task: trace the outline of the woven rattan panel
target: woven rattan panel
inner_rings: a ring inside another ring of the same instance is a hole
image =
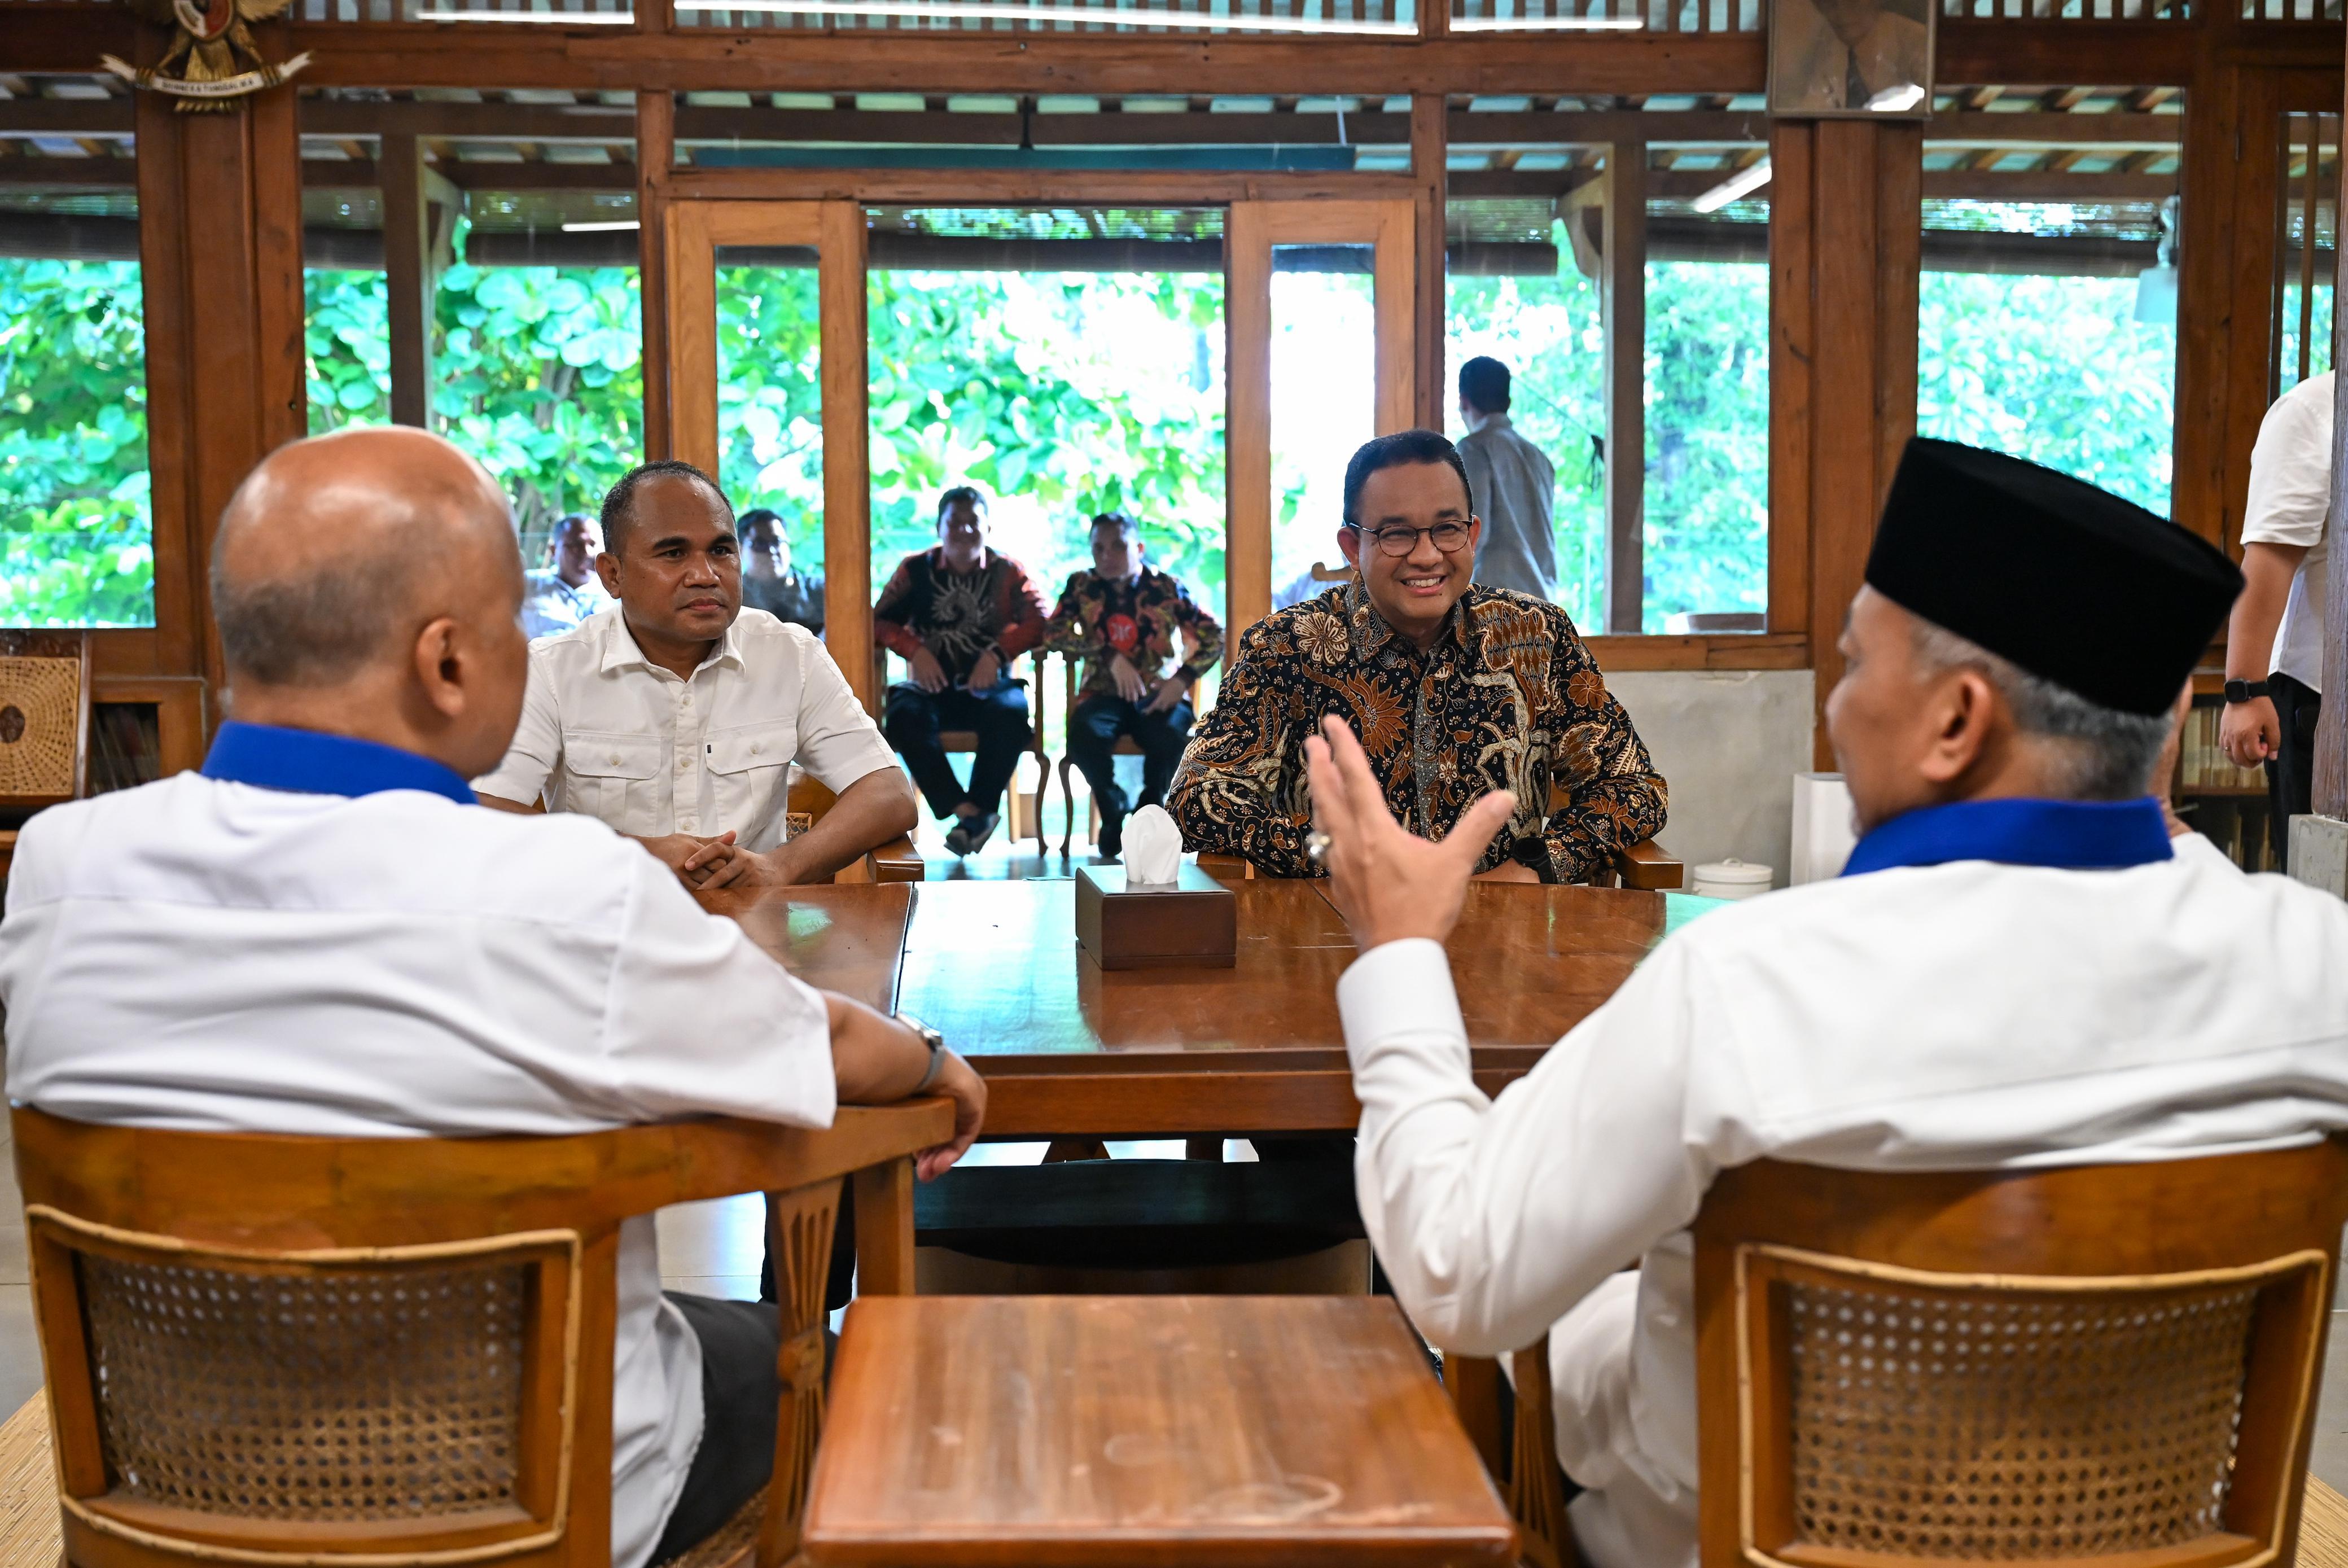
[[[1850,1289],[1787,1284],[1795,1517],[1800,1541],[1858,1551],[1963,1560],[2065,1557],[2154,1549],[2198,1539],[2217,1531],[2235,1443],[2255,1287],[2239,1285],[2145,1296],[2038,1298],[2014,1294],[1945,1298],[1869,1284]]]
[[[526,1269],[490,1264],[283,1277],[80,1257],[108,1479],[126,1494],[154,1503],[259,1519],[367,1522],[458,1512],[513,1502],[524,1345]]]

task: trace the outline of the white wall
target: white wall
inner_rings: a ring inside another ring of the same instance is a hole
[[[1730,857],[1772,866],[1775,886],[1787,886],[1790,859],[1790,816],[1793,774],[1812,768],[1813,673],[1803,671],[1608,672],[1608,686],[1627,710],[1670,789],[1670,819],[1658,841],[1691,867]]]

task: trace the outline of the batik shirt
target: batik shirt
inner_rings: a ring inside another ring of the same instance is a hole
[[[880,645],[906,658],[925,645],[939,661],[950,685],[962,685],[983,653],[995,652],[1007,677],[1011,662],[1040,643],[1046,622],[1043,602],[1021,564],[988,549],[977,571],[963,575],[947,570],[942,547],[906,556],[887,583],[874,608],[874,636]]]
[[[1046,651],[1086,656],[1086,667],[1077,701],[1117,695],[1110,663],[1120,653],[1152,686],[1165,679],[1173,662],[1172,674],[1187,684],[1200,677],[1220,659],[1224,638],[1219,622],[1192,599],[1183,584],[1169,573],[1145,566],[1135,583],[1105,580],[1090,569],[1070,575],[1047,626],[1043,645]],[[1193,646],[1187,659],[1181,657],[1182,635],[1187,633]]]
[[[1496,789],[1513,793],[1518,810],[1476,869],[1520,862],[1547,882],[1581,882],[1608,868],[1615,853],[1655,834],[1666,820],[1666,785],[1563,610],[1506,590],[1470,587],[1456,605],[1444,634],[1424,654],[1391,629],[1353,583],[1268,616],[1245,632],[1216,706],[1193,738],[1166,803],[1191,850],[1242,855],[1266,875],[1318,875],[1303,851],[1313,815],[1303,748],[1325,715],[1341,716],[1361,738],[1389,809],[1414,832],[1433,839],[1450,831],[1476,799]],[[1563,809],[1549,810],[1552,781],[1563,787]]]

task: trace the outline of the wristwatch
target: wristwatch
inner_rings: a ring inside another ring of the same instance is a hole
[[[2269,695],[2269,683],[2263,680],[2254,682],[2239,679],[2228,679],[2223,686],[2224,700],[2230,705],[2238,705]]]
[[[930,1053],[928,1066],[921,1080],[909,1093],[914,1095],[922,1094],[931,1088],[939,1076],[948,1054],[942,1035],[913,1016],[901,1012],[895,1015],[895,1021],[912,1031],[922,1039]]]

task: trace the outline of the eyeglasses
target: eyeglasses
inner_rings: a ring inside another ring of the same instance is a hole
[[[1374,541],[1380,552],[1388,557],[1404,558],[1413,554],[1421,535],[1431,538],[1438,551],[1446,554],[1455,553],[1467,543],[1473,519],[1468,523],[1445,521],[1426,528],[1390,527],[1369,530],[1353,522],[1344,525]]]

